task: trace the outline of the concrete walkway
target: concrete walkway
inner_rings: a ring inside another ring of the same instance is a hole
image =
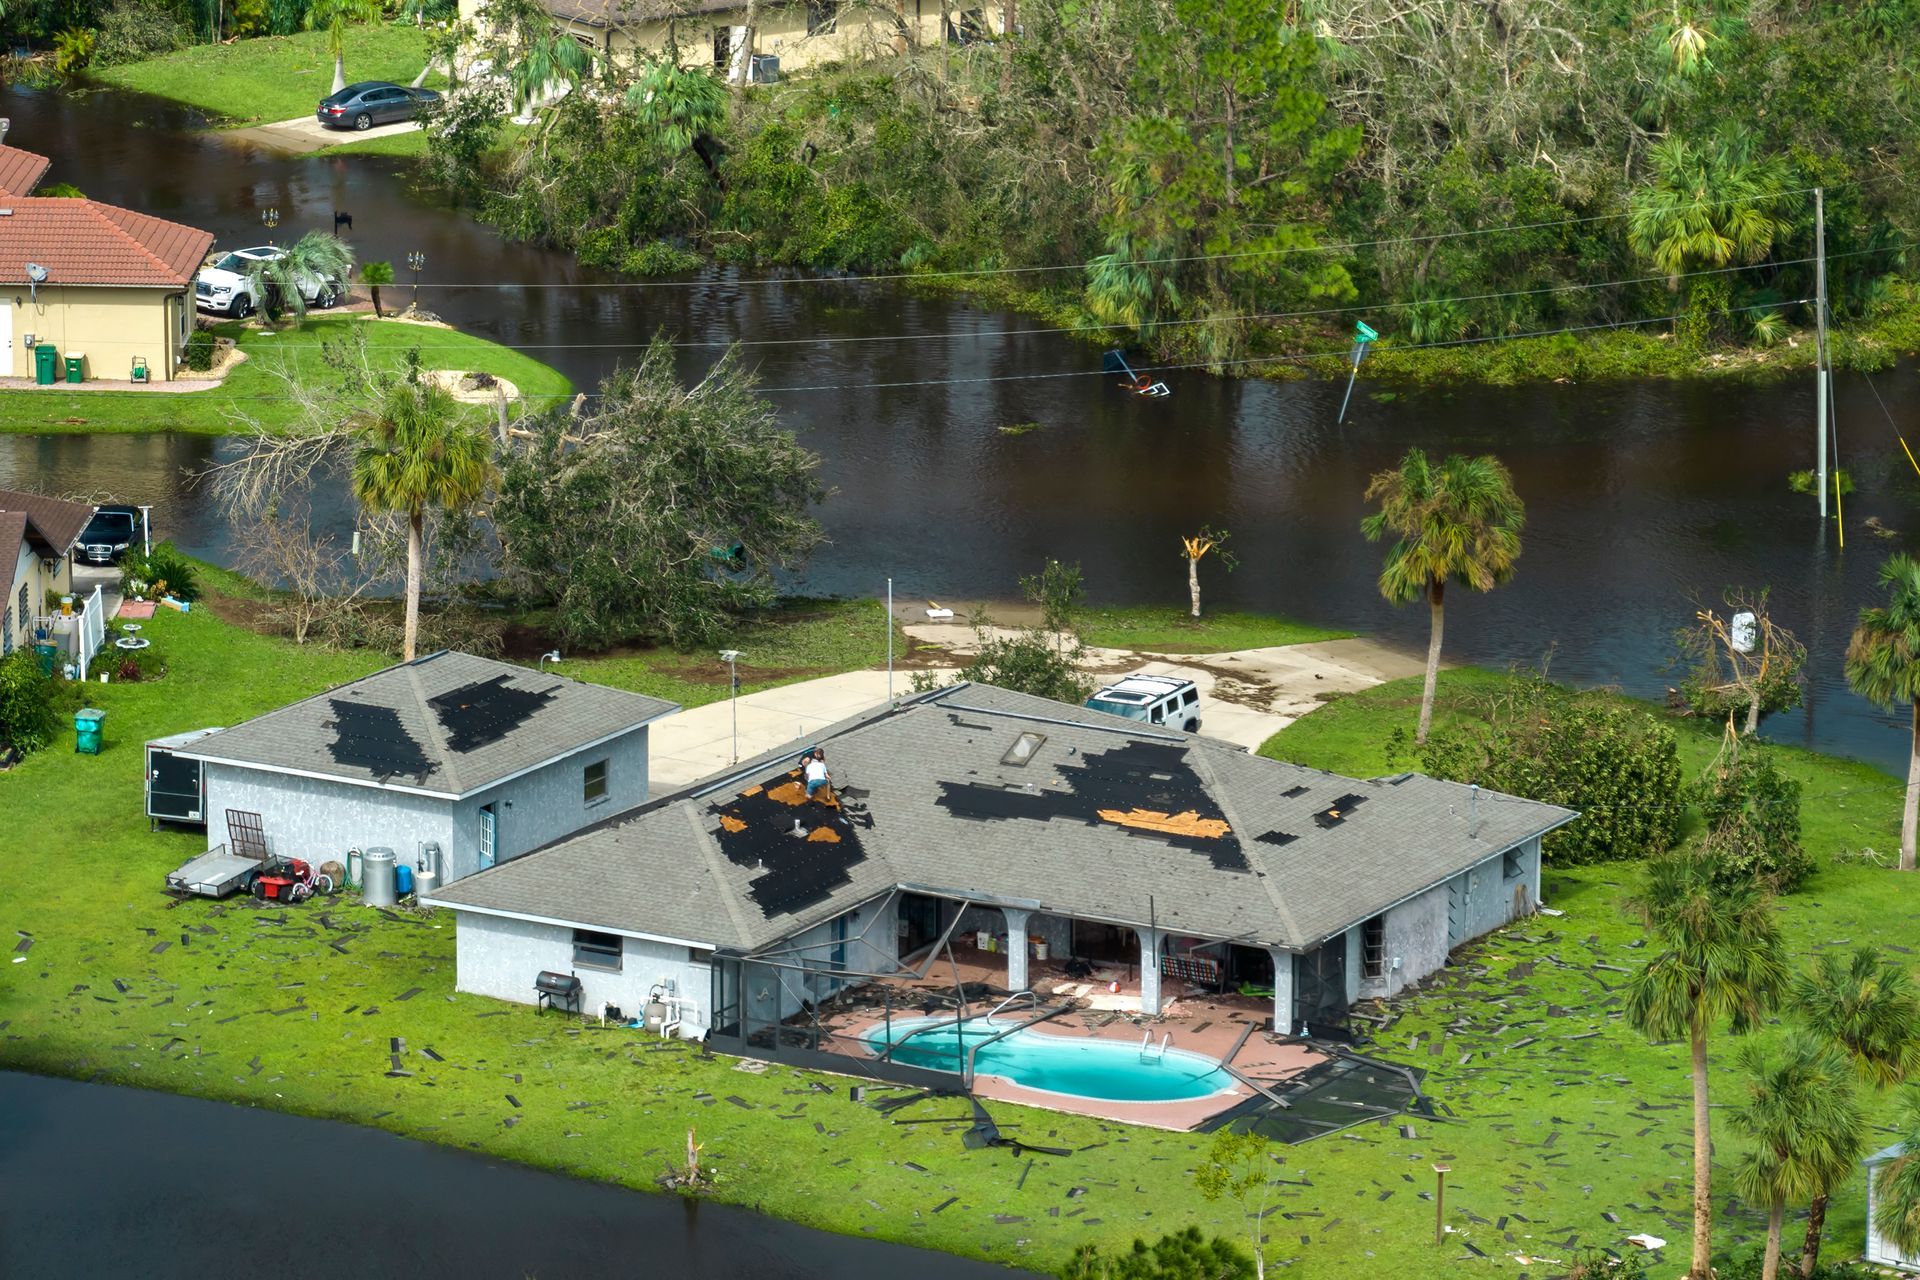
[[[1424,670],[1421,660],[1361,638],[1203,655],[1169,655],[1110,649],[1088,650],[1086,666],[1097,679],[1137,670],[1192,678],[1201,691],[1202,733],[1254,751],[1271,735],[1322,704],[1329,695],[1356,691]],[[680,712],[653,725],[650,731],[650,777],[656,793],[685,785],[887,702],[889,678],[884,670],[864,670],[788,685],[739,697],[736,705],[725,700]],[[964,653],[976,643],[971,627],[915,624],[906,629],[916,638]],[[892,688],[896,697],[908,694],[914,672],[895,670]],[[955,668],[931,668],[943,676]],[[734,718],[738,719],[736,751]]]

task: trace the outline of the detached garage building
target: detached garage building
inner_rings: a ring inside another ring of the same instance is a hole
[[[227,811],[258,814],[270,853],[312,860],[341,859],[350,848],[391,847],[399,860],[414,864],[431,853],[443,882],[456,880],[577,831],[602,817],[643,803],[648,795],[648,724],[678,708],[669,702],[445,650],[383,671],[203,738],[175,754],[202,762],[207,796],[209,849],[230,842]]]

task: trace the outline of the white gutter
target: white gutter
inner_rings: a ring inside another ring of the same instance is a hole
[[[463,903],[439,898],[419,899],[419,905],[444,908],[458,912],[466,912],[529,923],[573,929],[582,928],[645,941],[712,951],[720,949],[718,944],[654,934],[582,920],[567,920]]]

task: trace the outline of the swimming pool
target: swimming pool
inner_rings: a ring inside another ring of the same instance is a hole
[[[1033,1090],[1107,1101],[1166,1102],[1204,1098],[1234,1089],[1235,1081],[1214,1059],[1172,1048],[1161,1054],[1156,1045],[1143,1060],[1138,1042],[1063,1035],[1030,1029],[1017,1031],[980,1049],[973,1059],[976,1075],[992,1075]],[[907,1038],[891,1059],[907,1065],[952,1071],[962,1070],[967,1050],[1008,1027],[1005,1020],[990,1026],[982,1019],[970,1019],[959,1027],[944,1026]],[[940,1018],[894,1019],[891,1034],[897,1042],[917,1029],[946,1021]],[[863,1039],[875,1054],[886,1049],[889,1031],[884,1024],[868,1030]]]

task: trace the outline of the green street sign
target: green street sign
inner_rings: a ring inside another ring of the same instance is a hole
[[[1361,343],[1367,343],[1378,339],[1378,333],[1363,321],[1356,321],[1356,339]]]

